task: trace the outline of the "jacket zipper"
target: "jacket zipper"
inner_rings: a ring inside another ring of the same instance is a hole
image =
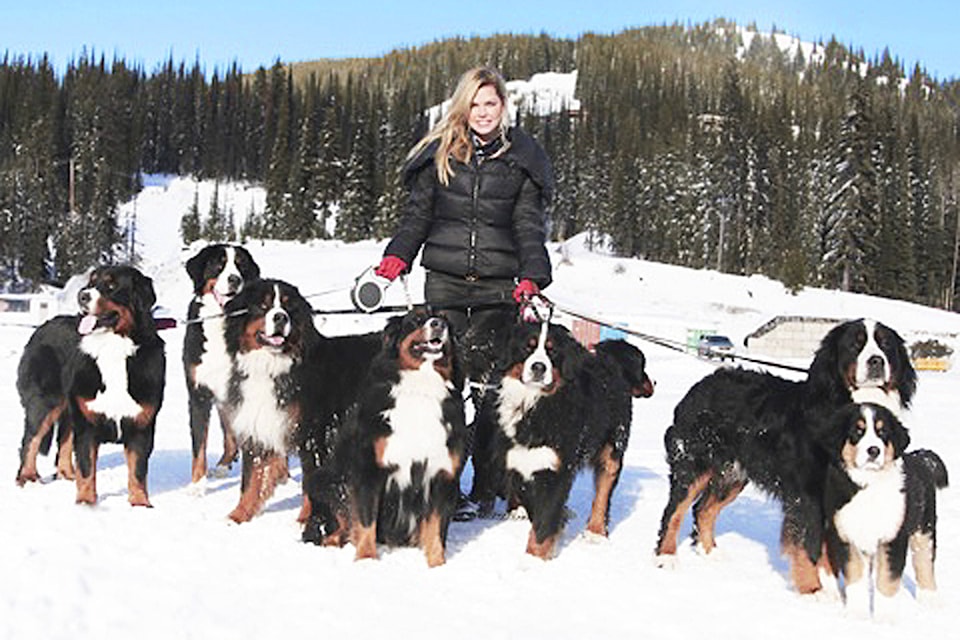
[[[470,229],[468,263],[467,276],[476,275],[476,249],[478,214],[478,201],[480,174],[479,165],[475,159],[473,170],[472,201],[471,211],[472,213]]]

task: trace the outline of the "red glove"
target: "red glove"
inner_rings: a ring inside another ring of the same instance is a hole
[[[393,255],[385,255],[382,259],[380,264],[375,270],[375,274],[391,281],[395,280],[403,271],[407,269],[407,263],[402,259]]]
[[[538,285],[534,282],[528,279],[521,279],[513,291],[513,299],[519,304],[529,299],[540,292]]]

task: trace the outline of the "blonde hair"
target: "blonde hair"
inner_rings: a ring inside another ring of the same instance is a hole
[[[451,157],[458,161],[465,163],[470,162],[473,152],[473,145],[470,135],[468,120],[473,101],[478,91],[485,86],[492,86],[503,103],[504,107],[499,126],[499,134],[503,144],[501,154],[510,145],[505,135],[509,124],[506,83],[500,73],[491,67],[481,66],[469,70],[462,75],[450,100],[450,105],[446,112],[427,134],[410,150],[407,159],[412,159],[435,140],[440,140],[434,157],[438,180],[445,186],[449,184],[449,180],[454,174],[450,161]]]

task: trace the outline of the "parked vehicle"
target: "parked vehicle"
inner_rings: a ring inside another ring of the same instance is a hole
[[[714,335],[702,335],[698,343],[697,353],[699,357],[709,359],[718,358],[722,361],[728,359],[733,360],[734,354],[734,346],[730,339],[724,335],[712,334]]]

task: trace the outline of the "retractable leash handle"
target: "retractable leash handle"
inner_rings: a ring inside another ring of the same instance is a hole
[[[372,313],[383,306],[383,299],[390,284],[390,281],[374,272],[374,267],[367,267],[356,279],[350,292],[350,300],[357,309],[366,313]]]

